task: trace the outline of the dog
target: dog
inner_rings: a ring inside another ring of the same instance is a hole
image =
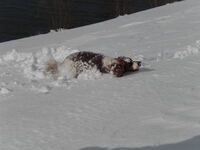
[[[95,68],[102,73],[110,73],[117,77],[121,77],[127,72],[131,72],[138,71],[141,65],[141,61],[134,61],[130,58],[128,57],[122,56],[115,58],[103,55],[103,54],[96,53],[84,51],[80,52],[73,53],[66,57],[62,63],[60,63],[55,60],[49,60],[47,63],[46,71],[49,72],[54,75],[65,75],[69,78],[77,78],[79,74],[86,70],[90,70],[93,68]]]

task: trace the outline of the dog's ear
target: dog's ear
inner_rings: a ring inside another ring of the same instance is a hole
[[[115,75],[117,77],[122,77],[123,76],[125,72],[124,68],[124,64],[122,63],[114,63],[116,64],[112,64],[111,70],[114,76]]]
[[[110,67],[110,71],[114,76],[118,77],[122,77],[124,75],[125,71],[125,63],[123,59],[118,58],[114,58],[112,62],[112,64],[111,62],[109,69]]]
[[[125,72],[132,71],[133,69],[132,70],[133,66],[132,68],[133,64],[133,60],[132,59],[128,57],[127,57],[122,56],[118,57],[118,61],[119,60],[124,62],[124,68]]]

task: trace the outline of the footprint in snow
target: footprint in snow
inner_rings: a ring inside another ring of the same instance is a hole
[[[12,90],[4,87],[0,87],[0,95],[4,95],[3,96],[7,95],[12,92]]]
[[[33,90],[39,93],[48,94],[52,88],[49,86],[32,86],[32,90]]]

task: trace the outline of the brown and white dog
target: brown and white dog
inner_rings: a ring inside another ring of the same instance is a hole
[[[133,61],[131,58],[127,57],[120,57],[114,58],[103,55],[98,53],[88,52],[82,51],[84,52],[77,52],[70,55],[66,57],[62,63],[58,63],[58,62],[54,60],[50,60],[47,64],[47,66],[46,71],[51,73],[55,75],[65,75],[69,78],[77,78],[79,74],[85,70],[89,70],[95,67],[98,70],[102,73],[110,73],[117,77],[120,77],[124,75],[124,73],[129,72],[138,71],[141,65],[141,61]]]

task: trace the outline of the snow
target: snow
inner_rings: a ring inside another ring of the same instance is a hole
[[[11,92],[12,91],[6,88],[2,87],[0,89],[0,94],[2,95],[7,94]]]
[[[4,43],[0,43],[0,149],[5,150],[77,150],[186,150],[198,150],[200,146],[200,92],[200,24],[200,0],[188,0],[175,3],[138,13],[119,17],[115,19],[97,24],[70,30],[66,30]],[[54,59],[59,62],[63,61],[65,57],[77,51],[88,51],[99,52],[109,56],[128,56],[143,62],[140,72],[128,74],[120,79],[108,74],[101,74],[94,69],[85,72],[76,79],[69,79],[62,76],[55,78],[45,71],[46,62],[50,59]]]
[[[191,46],[189,45],[186,50],[180,51],[175,52],[174,57],[174,58],[178,58],[182,59],[191,55],[197,55],[200,51],[199,49],[200,47],[199,43],[200,41],[196,41],[196,46]]]

